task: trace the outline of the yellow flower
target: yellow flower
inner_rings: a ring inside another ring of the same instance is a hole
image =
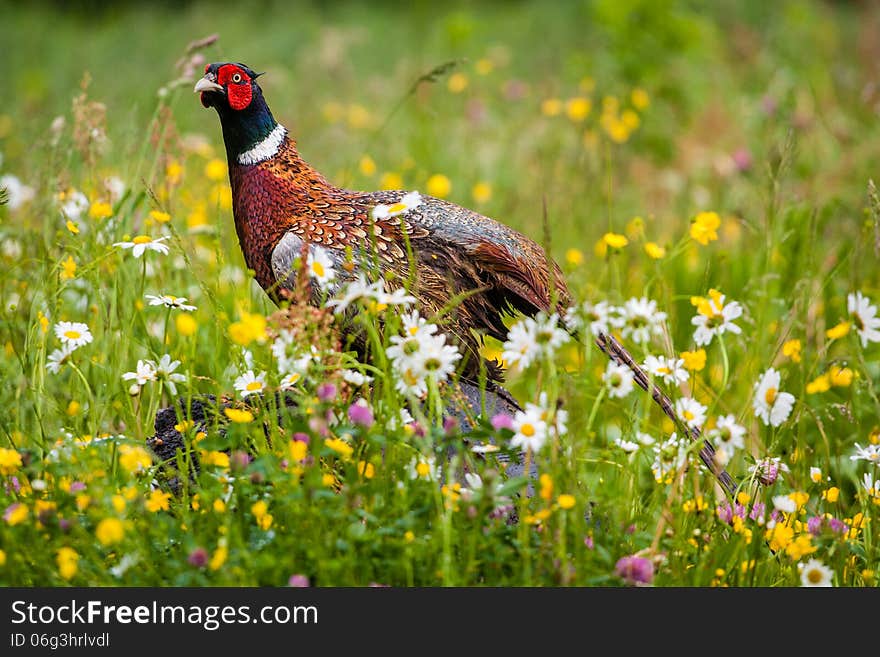
[[[481,58],[476,62],[474,67],[476,72],[480,75],[487,75],[491,73],[494,69],[494,63],[491,59],[487,58]]]
[[[620,249],[624,247],[628,244],[628,239],[624,235],[611,232],[607,232],[602,238],[606,245],[611,248]]]
[[[208,225],[208,218],[205,205],[203,202],[195,205],[192,210],[187,216],[186,222],[188,231],[193,233],[205,230]]]
[[[778,521],[772,529],[767,530],[765,537],[770,542],[770,549],[775,552],[786,547],[792,541],[794,532],[792,528]]]
[[[117,513],[122,513],[125,509],[126,505],[126,501],[123,495],[116,494],[112,496],[111,500],[111,504],[114,509]]]
[[[822,492],[822,498],[830,503],[835,503],[838,501],[840,492],[839,488],[835,487],[830,487]]]
[[[700,512],[708,508],[708,504],[702,496],[698,496],[697,498],[686,500],[682,505],[683,512],[689,513]]]
[[[111,204],[103,201],[97,201],[92,203],[89,209],[89,217],[95,219],[103,219],[112,216],[113,212]]]
[[[849,333],[850,327],[850,322],[843,321],[831,328],[826,331],[826,336],[832,340],[841,338],[845,336]]]
[[[379,183],[380,190],[400,190],[403,186],[403,180],[401,175],[395,172],[386,172],[381,177]]]
[[[701,212],[696,216],[691,225],[690,230],[690,234],[693,239],[705,246],[710,242],[718,239],[717,229],[721,226],[721,220],[719,216],[716,212]]]
[[[736,499],[738,503],[744,506],[747,505],[750,500],[750,495],[744,491],[740,491],[737,495]]]
[[[152,512],[165,511],[169,510],[170,506],[169,501],[171,497],[171,493],[166,493],[157,489],[150,492],[150,495],[145,504],[148,511]]]
[[[61,262],[62,271],[60,273],[61,280],[70,280],[76,277],[77,264],[70,254],[67,259]]]
[[[346,442],[346,441],[339,438],[329,438],[324,441],[325,445],[340,455],[344,458],[348,458],[354,451],[353,447]]]
[[[6,566],[5,565],[7,561],[7,556],[5,551],[1,549],[0,550],[0,567]]]
[[[457,71],[450,76],[447,82],[447,87],[450,92],[456,94],[460,93],[467,88],[469,81],[467,75]]]
[[[169,222],[171,218],[169,214],[161,211],[156,210],[152,210],[149,214],[150,218],[157,223],[161,224]]]
[[[226,177],[227,171],[227,164],[221,159],[217,158],[213,158],[206,163],[204,172],[206,177],[210,180],[217,181],[221,181]]]
[[[96,537],[101,544],[105,546],[120,542],[124,536],[124,528],[122,523],[119,519],[113,518],[104,518],[98,524],[95,531]]]
[[[837,366],[832,366],[829,373],[830,381],[833,386],[844,387],[851,385],[854,375],[853,370],[847,367],[842,368]]]
[[[363,476],[367,479],[372,479],[374,475],[375,471],[373,464],[365,461],[360,461],[358,464],[358,473]]]
[[[540,487],[540,497],[548,502],[552,498],[554,487],[553,481],[551,476],[545,473],[540,475],[539,479]]]
[[[784,342],[782,349],[783,355],[790,358],[793,362],[797,363],[801,362],[801,353],[802,345],[800,339],[794,339]]]
[[[152,466],[152,459],[149,452],[140,446],[128,445],[122,445],[119,449],[119,463],[128,473],[140,472]]]
[[[706,364],[706,353],[705,349],[701,348],[694,351],[687,351],[681,352],[680,356],[684,361],[684,367],[689,370],[696,371],[700,371],[704,369]]]
[[[472,197],[476,203],[481,204],[488,202],[491,198],[492,194],[492,189],[490,184],[486,182],[477,182],[472,189]]]
[[[218,545],[217,549],[214,553],[209,563],[209,569],[213,571],[219,570],[227,560],[228,554],[228,548],[224,545]]]
[[[613,142],[620,144],[626,142],[631,134],[631,129],[621,120],[613,116],[603,115],[600,123]]]
[[[426,188],[428,195],[440,198],[445,198],[451,191],[451,182],[449,178],[442,174],[434,174],[427,179]]]
[[[806,504],[809,499],[809,494],[805,492],[801,491],[796,491],[789,494],[788,496],[791,500],[795,502],[798,510],[799,510]]]
[[[69,417],[73,417],[77,415],[81,408],[81,404],[76,400],[71,400],[68,404],[66,411],[66,413]]]
[[[576,248],[569,248],[566,252],[565,256],[567,263],[573,266],[577,266],[583,263],[584,256],[582,251]]]
[[[228,453],[217,451],[202,451],[200,455],[202,465],[213,465],[224,469],[228,469],[230,464]]]
[[[664,247],[660,246],[654,242],[647,242],[644,246],[644,250],[649,257],[653,259],[659,259],[663,258],[666,254],[666,250]]]
[[[641,120],[639,116],[633,111],[628,109],[621,113],[620,121],[628,130],[633,131],[639,127]]]
[[[38,319],[42,333],[47,333],[50,324],[49,320],[42,311],[38,311]]]
[[[801,534],[785,547],[786,554],[796,561],[809,554],[814,552],[818,549],[811,544],[812,536],[808,533]]]
[[[61,577],[66,580],[72,579],[77,572],[79,556],[76,551],[69,547],[60,547],[57,552],[56,561]]]
[[[266,318],[259,314],[254,313],[242,312],[241,319],[233,323],[229,327],[229,332],[231,339],[239,345],[246,346],[254,341],[260,342],[264,342],[266,338]]]
[[[183,173],[183,166],[176,160],[170,160],[166,166],[165,173],[168,184],[173,186],[179,184],[181,181]]]
[[[232,191],[228,184],[218,184],[213,186],[209,194],[209,202],[212,207],[218,207],[222,210],[230,210],[232,207]]]
[[[808,383],[805,388],[807,394],[815,394],[828,391],[830,388],[830,377],[826,372]]]
[[[29,514],[29,509],[24,503],[15,503],[8,507],[3,516],[8,525],[14,526],[23,522],[26,520]]]
[[[549,98],[542,101],[541,106],[541,112],[544,116],[553,117],[558,115],[562,112],[563,106],[561,100],[557,98]]]
[[[68,231],[74,235],[79,234],[80,231],[77,225],[71,220],[67,220],[65,225]]]
[[[368,177],[374,175],[376,171],[376,165],[374,161],[370,156],[365,154],[361,158],[359,162],[359,169],[361,174]]]
[[[575,97],[566,101],[565,106],[566,114],[571,121],[576,122],[582,122],[586,119],[590,112],[592,107],[591,101],[584,97]]]
[[[348,124],[351,128],[358,129],[362,129],[370,126],[372,119],[370,112],[367,108],[359,104],[352,104],[347,108],[346,119]]]
[[[338,482],[334,474],[328,473],[324,473],[322,476],[322,483],[324,486],[331,487],[335,486]]]
[[[634,107],[639,110],[643,110],[647,108],[650,103],[650,99],[648,93],[643,89],[638,87],[633,89],[630,95],[630,101],[633,106]]]
[[[308,445],[306,442],[298,440],[292,440],[289,444],[290,455],[292,460],[299,462],[306,458],[308,451]]]
[[[251,513],[258,519],[264,516],[268,511],[268,507],[267,503],[263,500],[259,500],[251,506]]]
[[[406,543],[411,543],[415,540],[415,536],[413,532],[409,530],[407,530],[404,535],[404,539]]]
[[[248,423],[253,421],[254,417],[252,413],[247,410],[228,407],[224,409],[224,413],[229,420],[235,423]]]
[[[18,451],[12,449],[0,448],[0,474],[5,475],[10,475],[15,473],[23,464],[21,456]]]
[[[224,501],[219,498],[215,498],[212,504],[212,508],[215,513],[223,513],[226,509],[226,505]]]
[[[574,496],[570,494],[562,494],[557,497],[557,502],[560,508],[566,510],[573,508],[575,506],[576,500]]]
[[[175,320],[175,324],[177,332],[184,337],[189,337],[196,333],[198,325],[195,319],[188,313],[177,313]]]

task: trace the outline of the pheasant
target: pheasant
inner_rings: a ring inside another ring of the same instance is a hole
[[[486,363],[479,354],[483,334],[503,341],[508,333],[502,317],[516,310],[527,315],[565,310],[571,300],[560,269],[537,243],[499,222],[448,201],[404,191],[354,191],[337,187],[302,159],[288,130],[275,120],[257,82],[258,74],[241,63],[210,63],[194,88],[205,108],[213,107],[219,116],[226,149],[236,231],[247,266],[254,271],[256,280],[277,304],[297,283],[295,265],[308,248],[321,247],[330,258],[335,271],[353,278],[377,265],[384,281],[414,281],[409,293],[416,297],[422,314],[429,316],[455,302],[447,328],[466,355],[462,376],[476,382],[481,366],[486,364],[490,382],[502,380],[497,363]],[[310,296],[317,301],[317,289]]]

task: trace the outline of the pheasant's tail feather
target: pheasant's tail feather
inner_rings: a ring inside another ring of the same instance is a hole
[[[700,430],[696,427],[690,428],[685,426],[675,412],[672,401],[656,386],[627,350],[612,336],[601,332],[595,341],[597,345],[610,359],[619,364],[627,366],[633,373],[635,381],[641,388],[650,393],[653,399],[676,426],[693,441],[703,441],[699,454],[702,461],[711,471],[728,494],[733,495],[737,487],[736,483],[729,473],[721,466],[717,462],[715,458],[715,448],[709,441],[702,439]]]

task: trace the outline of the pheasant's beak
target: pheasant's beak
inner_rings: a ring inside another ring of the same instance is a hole
[[[199,79],[196,83],[194,89],[194,93],[199,93],[201,102],[204,107],[209,107],[210,104],[207,100],[207,94],[215,92],[224,93],[224,88],[213,80],[213,74],[209,73],[204,77]]]

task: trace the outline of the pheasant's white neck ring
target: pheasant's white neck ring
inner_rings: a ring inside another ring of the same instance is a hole
[[[287,133],[287,129],[279,123],[264,139],[248,150],[238,155],[237,160],[239,164],[246,165],[254,165],[264,161],[276,155]]]

